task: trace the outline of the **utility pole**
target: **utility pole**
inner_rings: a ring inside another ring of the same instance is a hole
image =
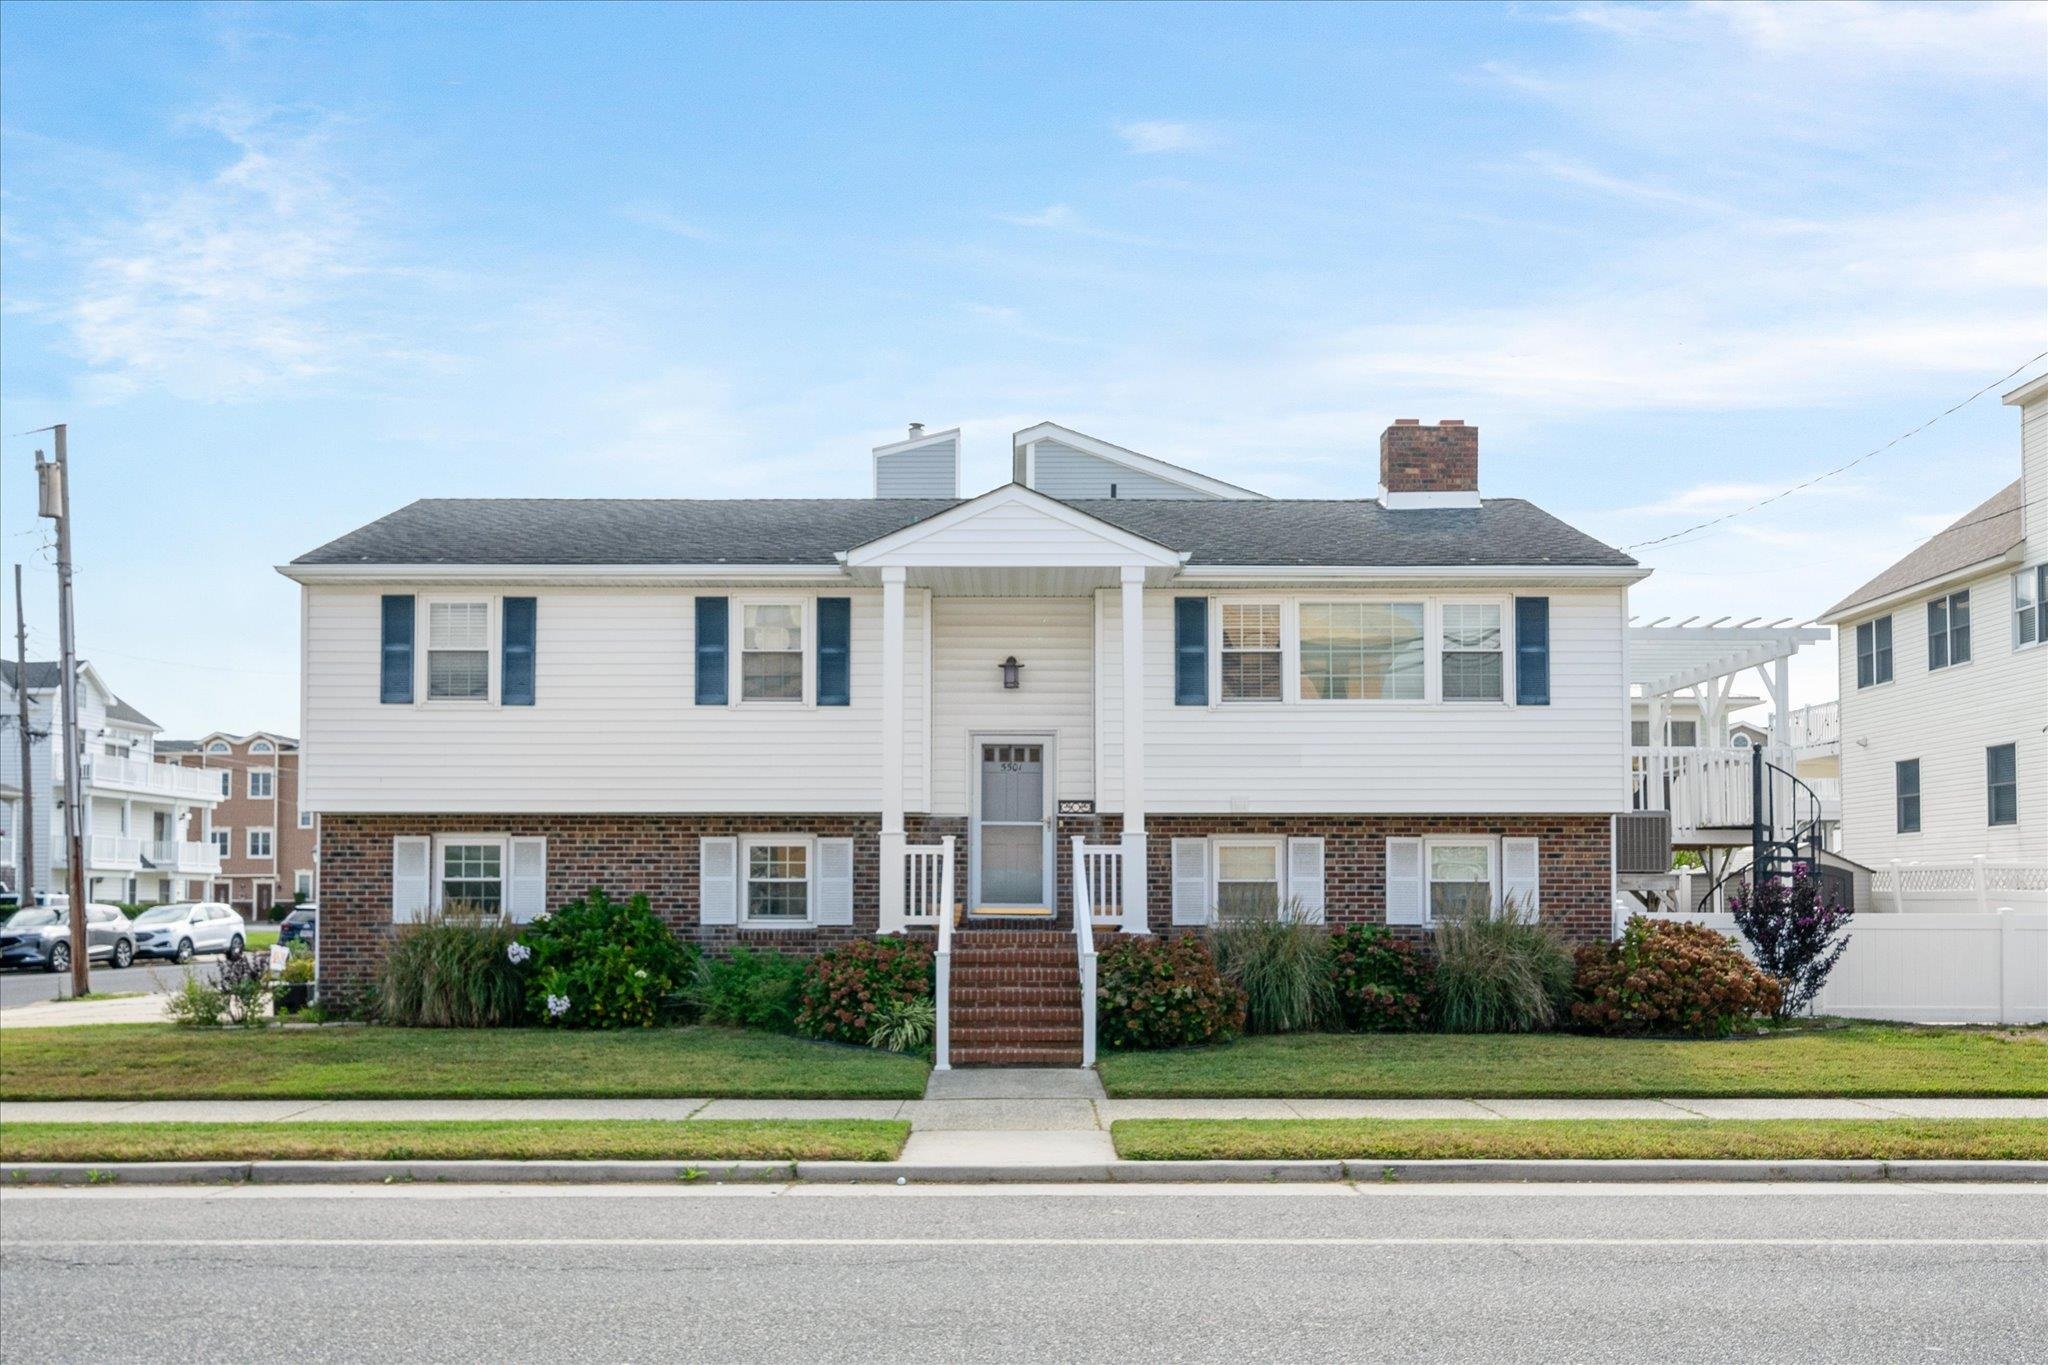
[[[65,831],[67,840],[71,976],[74,997],[90,994],[89,944],[86,911],[86,879],[82,821],[83,805],[73,609],[72,523],[69,509],[67,424],[53,426],[55,462],[46,464],[39,449],[36,454],[39,483],[39,515],[57,522],[57,552],[65,797]]]
[[[13,566],[17,620],[17,694],[20,758],[21,814],[16,832],[19,854],[18,905],[26,907],[34,905],[35,854],[34,849],[36,811],[33,792],[33,739],[30,732],[30,712],[22,565]]]

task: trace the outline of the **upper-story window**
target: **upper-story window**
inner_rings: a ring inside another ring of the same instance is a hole
[[[1300,696],[1305,700],[1421,700],[1425,694],[1424,608],[1419,603],[1336,602],[1302,604],[1299,609],[1300,639]]]
[[[2048,562],[2019,571],[2013,577],[2013,640],[2015,649],[2048,642]]]
[[[268,768],[253,768],[248,771],[248,796],[252,799],[268,799],[272,796],[274,772]]]
[[[1498,603],[1446,603],[1442,608],[1442,694],[1445,701],[1502,701],[1504,670],[1502,610]]]
[[[225,769],[219,772],[220,786],[220,793],[223,798],[233,797],[232,786],[233,770]]]
[[[1963,590],[1928,602],[1928,666],[1930,670],[1968,662],[1971,657],[1969,606],[1969,591]]]
[[[297,814],[297,826],[301,829],[312,829],[314,824],[314,817],[312,812],[308,810],[300,810]]]
[[[466,602],[431,602],[428,614],[428,680],[427,695],[430,700],[484,700],[488,699],[490,604],[486,601]]]
[[[229,857],[231,836],[231,829],[226,827],[218,827],[210,830],[210,837],[216,851],[221,858]]]
[[[1857,686],[1861,688],[1890,682],[1893,678],[1892,635],[1892,618],[1888,615],[1858,625],[1856,633],[1857,649]]]
[[[1281,609],[1278,603],[1225,602],[1220,609],[1220,664],[1221,698],[1225,701],[1280,701],[1283,671]]]
[[[1987,748],[1987,798],[1988,824],[1995,826],[2017,824],[2018,817],[2017,750],[2015,744],[2008,743]]]
[[[804,612],[801,603],[742,603],[741,700],[801,701],[803,697],[804,657]]]
[[[231,746],[224,740],[214,740],[207,745],[206,752],[210,754],[227,754],[231,752]]]
[[[246,857],[253,859],[266,859],[272,856],[273,846],[271,829],[264,827],[254,827],[246,830]]]
[[[1918,759],[1895,761],[1895,828],[1898,833],[1919,833],[1921,824],[1920,763]]]

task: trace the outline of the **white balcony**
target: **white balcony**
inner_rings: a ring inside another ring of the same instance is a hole
[[[87,868],[93,871],[136,871],[142,869],[145,841],[125,836],[113,835],[87,835],[84,840]],[[53,866],[69,867],[68,842],[59,836],[53,850]]]
[[[220,853],[213,843],[192,841],[153,841],[144,846],[142,856],[149,868],[160,871],[196,875],[213,875],[219,872],[221,864]]]
[[[214,804],[223,799],[219,771],[176,766],[169,764],[96,755],[83,759],[81,773],[84,786],[108,791]]]
[[[1754,801],[1754,751],[1748,747],[1634,746],[1631,750],[1632,809],[1670,811],[1672,843],[1681,846],[1706,844],[1740,846],[1750,843]],[[1768,810],[1774,810],[1780,827],[1790,820],[1811,818],[1813,801],[1799,794],[1789,773],[1794,759],[1790,748],[1766,747],[1761,752],[1766,763],[1777,765],[1779,772],[1766,769]],[[1839,812],[1839,788],[1834,809]],[[1827,818],[1824,796],[1822,817]]]

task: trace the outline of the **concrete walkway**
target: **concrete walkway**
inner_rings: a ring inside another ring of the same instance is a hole
[[[161,1022],[165,1019],[169,996],[161,993],[145,993],[103,1000],[46,1000],[0,1009],[0,1027],[45,1027],[119,1023]]]

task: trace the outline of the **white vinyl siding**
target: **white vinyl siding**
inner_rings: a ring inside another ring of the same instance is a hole
[[[1224,813],[1404,813],[1609,812],[1626,809],[1626,702],[1623,679],[1624,595],[1619,589],[1550,589],[1552,704],[1544,708],[1422,701],[1332,701],[1176,707],[1173,703],[1172,592],[1147,591],[1144,614],[1146,641],[1147,809],[1160,815]],[[1096,648],[1099,804],[1107,814],[1122,810],[1121,624],[1117,592],[1098,595]],[[1300,594],[1300,601],[1399,600],[1383,593],[1324,591]],[[1244,600],[1271,601],[1271,594],[1238,593]]]
[[[1092,600],[1088,598],[941,598],[932,599],[933,677],[932,810],[939,815],[964,816],[971,812],[970,774],[978,773],[975,734],[1050,733],[1052,773],[1057,799],[1084,800],[1094,798]],[[1004,690],[997,664],[1013,653],[1023,665],[1017,690]]]
[[[1891,860],[1952,861],[1974,857],[2039,861],[2048,845],[2048,737],[2039,718],[2048,715],[2048,650],[2013,644],[2014,574],[2002,567],[1966,583],[1974,624],[1968,666],[1930,670],[1925,599],[1892,611],[1895,670],[1892,685],[1859,689],[1855,622],[1844,622],[1837,633],[1841,711],[1842,853],[1879,870]],[[2016,746],[2018,813],[2013,824],[1991,825],[1987,818],[1987,750],[2006,743]],[[1896,779],[1898,762],[1918,759],[1918,831],[1899,831]]]
[[[904,450],[874,456],[876,496],[882,498],[929,498],[950,499],[958,496],[958,435],[953,435]]]
[[[782,812],[866,813],[877,809],[881,695],[881,592],[835,585],[818,591],[852,598],[851,706],[776,705],[694,706],[694,593],[689,590],[561,587],[537,589],[549,639],[536,658],[537,703],[532,707],[379,705],[379,588],[307,588],[300,807],[312,811],[525,813]],[[905,691],[906,805],[927,810],[925,775],[926,699],[925,592],[907,593]],[[738,644],[740,590],[734,590],[733,643]]]

